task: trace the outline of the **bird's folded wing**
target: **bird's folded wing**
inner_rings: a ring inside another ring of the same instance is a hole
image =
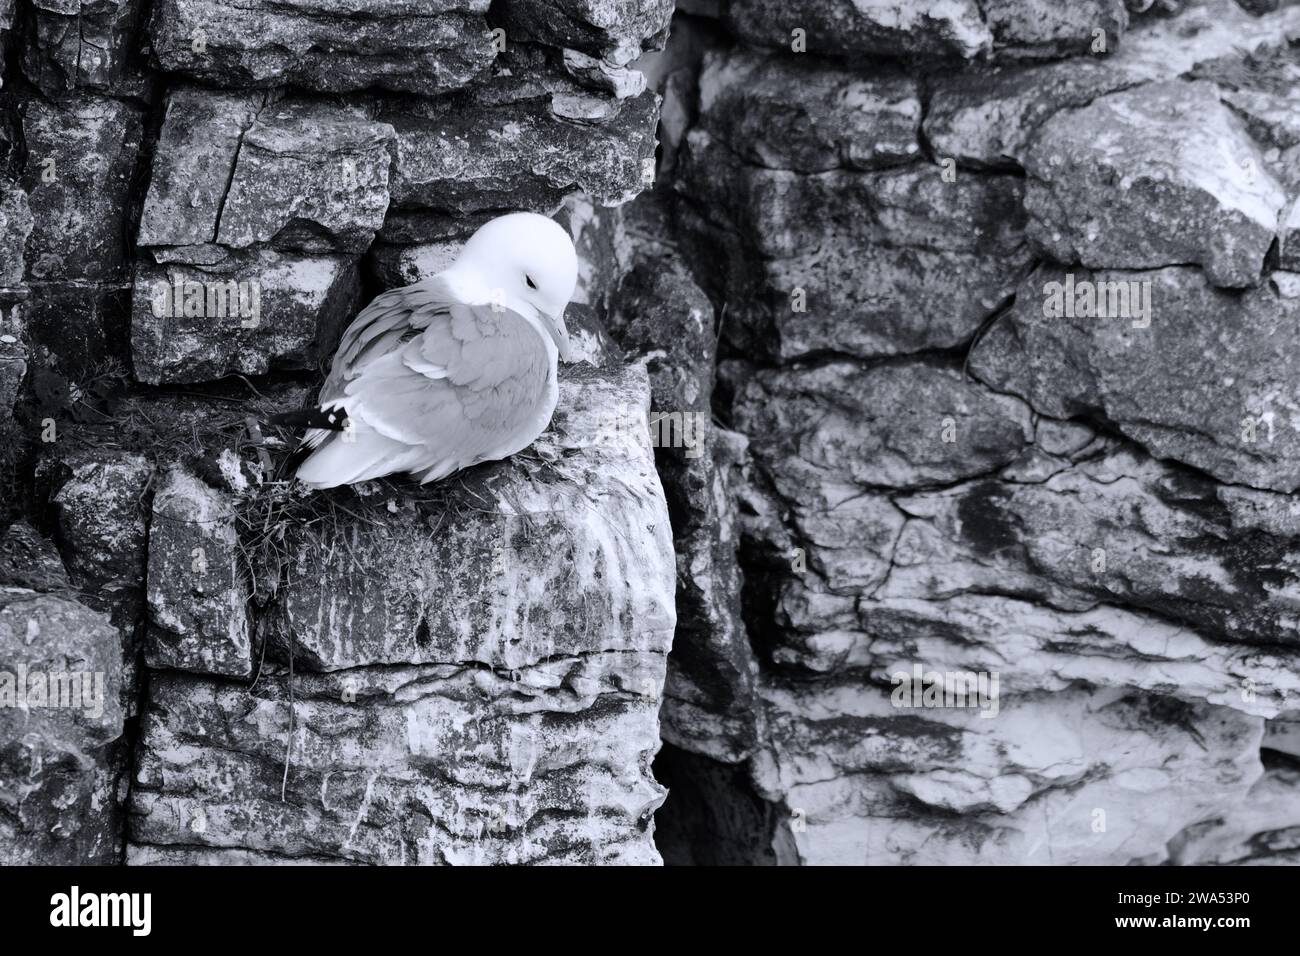
[[[552,369],[542,333],[515,312],[504,308],[407,297],[401,301],[415,306],[402,318],[395,302],[387,302],[363,328],[355,321],[340,349],[329,383],[340,373],[341,394],[321,396],[345,407],[349,418],[397,442],[429,449],[432,467],[445,461],[461,468],[481,459],[508,454],[527,444],[540,429],[537,415]]]
[[[369,362],[394,350],[405,340],[425,329],[440,316],[446,316],[453,298],[443,281],[437,277],[427,282],[390,290],[378,296],[356,316],[344,333],[335,354],[330,372],[319,396],[323,405],[342,396],[347,381],[359,375]]]

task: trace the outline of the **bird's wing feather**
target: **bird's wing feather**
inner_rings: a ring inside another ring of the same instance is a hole
[[[490,307],[452,304],[445,315],[435,318],[422,335],[369,362],[363,372],[347,381],[342,402],[349,415],[386,436],[402,442],[454,455],[466,463],[510,443],[513,434],[533,423],[550,374],[548,355],[541,335],[519,315],[509,310],[493,311]]]
[[[434,478],[481,460],[503,457],[526,446],[544,427],[551,408],[542,408],[552,372],[551,360],[542,333],[515,311],[485,304],[455,302],[445,285],[421,284],[381,295],[356,318],[343,337],[321,397],[322,407],[342,406],[356,426],[388,441],[368,441],[347,450],[338,433],[327,434],[299,473],[308,481],[320,480],[320,472],[345,467],[349,481],[376,476],[390,462],[401,461],[404,468]],[[374,462],[356,461],[369,455]]]
[[[389,353],[405,338],[427,327],[437,316],[446,314],[452,296],[439,276],[428,282],[390,290],[379,295],[359,313],[343,334],[333,360],[330,373],[320,394],[322,406],[342,396],[347,381],[359,374],[371,360]]]

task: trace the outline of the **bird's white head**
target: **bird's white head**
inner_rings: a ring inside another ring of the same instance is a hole
[[[578,272],[577,256],[572,240],[561,226],[545,216],[520,211],[498,217],[481,226],[465,244],[453,268],[459,270],[472,270],[488,290],[492,299],[528,314],[528,306],[535,310],[534,316],[553,339],[561,358],[569,358],[570,348],[564,314],[576,287]]]

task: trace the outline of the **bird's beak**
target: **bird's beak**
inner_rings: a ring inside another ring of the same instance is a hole
[[[564,320],[563,309],[555,317],[542,313],[542,320],[555,341],[560,359],[566,362],[571,361],[572,351],[566,324]]]

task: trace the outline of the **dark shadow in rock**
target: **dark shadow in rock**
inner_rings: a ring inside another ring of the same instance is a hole
[[[732,766],[664,744],[652,766],[657,780],[669,788],[669,795],[655,815],[655,841],[666,865],[775,865],[793,862],[777,847],[778,809],[752,791],[744,765]]]

